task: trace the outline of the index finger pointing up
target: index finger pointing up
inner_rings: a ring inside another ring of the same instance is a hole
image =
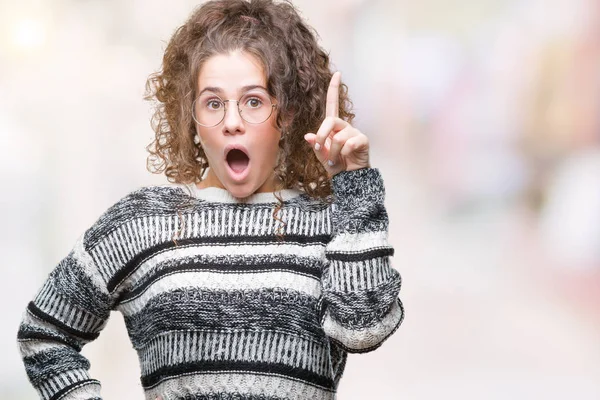
[[[330,83],[327,93],[326,108],[326,117],[333,117],[337,118],[339,115],[339,88],[341,81],[341,73],[338,71],[333,74]]]

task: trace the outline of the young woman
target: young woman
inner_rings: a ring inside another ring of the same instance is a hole
[[[384,207],[384,186],[379,172],[369,166],[369,139],[351,125],[353,114],[339,73],[331,74],[328,57],[292,6],[267,0],[219,0],[203,4],[173,36],[164,54],[162,70],[148,79],[148,97],[158,100],[153,124],[157,135],[150,148],[152,172],[165,172],[172,185],[143,188],[132,192],[106,211],[79,239],[70,254],[59,263],[27,309],[17,336],[29,378],[43,399],[100,399],[100,383],[88,376],[89,362],[78,351],[99,335],[113,309],[121,312],[140,362],[142,384],[147,399],[333,399],[349,352],[371,352],[395,331],[403,319],[403,310],[398,297],[401,276],[388,263],[393,250],[387,241],[388,218]]]

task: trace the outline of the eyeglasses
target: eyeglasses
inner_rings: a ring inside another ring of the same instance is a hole
[[[193,112],[192,115],[195,122],[204,127],[213,127],[219,124],[224,120],[227,109],[226,103],[231,102],[236,102],[241,118],[245,121],[252,124],[259,124],[265,122],[271,115],[274,109],[277,105],[272,103],[271,98],[267,93],[261,90],[253,90],[243,95],[239,100],[224,100],[215,94],[210,92],[202,93],[193,103],[192,108]]]

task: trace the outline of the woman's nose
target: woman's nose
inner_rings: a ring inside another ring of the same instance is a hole
[[[245,129],[244,122],[241,116],[238,105],[237,101],[230,100],[225,110],[225,115],[223,125],[223,133],[233,134],[244,133]]]

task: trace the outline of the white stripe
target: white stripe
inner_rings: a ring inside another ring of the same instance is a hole
[[[239,227],[244,225],[241,225],[240,222],[240,214],[243,212],[239,209],[237,209],[236,214],[234,228],[234,234],[237,235],[240,229]],[[242,216],[242,217],[245,222],[245,210]]]
[[[331,242],[328,245],[328,251],[335,251],[355,253],[363,252],[368,250],[380,248],[389,248],[389,245],[386,231],[375,231],[377,232],[355,233],[341,233],[332,238]]]
[[[167,225],[167,235],[166,240],[170,240],[173,238],[173,234],[172,227],[173,222],[171,218],[173,217],[170,213],[168,217],[164,217]],[[177,218],[175,221],[177,222]]]
[[[249,213],[248,209],[244,209],[242,213],[242,221],[240,225],[241,227],[240,235],[244,236],[246,233],[248,213]]]
[[[256,217],[254,208],[253,208],[249,210],[248,222],[247,227],[248,225],[248,229],[247,234],[249,235],[256,234],[256,225],[254,224],[254,220]],[[254,232],[253,230],[254,228]]]
[[[276,233],[275,230],[275,222],[273,212],[273,210],[267,209],[266,209],[269,218],[268,221],[267,230],[267,234],[271,235]]]
[[[222,392],[226,393],[232,390],[231,385],[235,384],[235,391],[246,396],[260,396],[275,397],[285,393],[286,399],[293,400],[335,400],[335,393],[290,378],[277,376],[272,374],[259,374],[228,372],[221,372],[217,373],[201,373],[179,377],[164,381],[157,386],[146,392],[146,399],[153,400],[160,396],[165,399],[171,399],[182,398],[191,393],[208,395],[217,392]]]
[[[313,259],[315,265],[321,262],[324,256],[324,247],[319,244],[310,245],[288,244],[266,244],[262,245],[250,244],[241,244],[239,245],[210,245],[200,246],[196,245],[184,247],[180,246],[163,251],[152,256],[148,259],[141,263],[140,267],[132,274],[132,280],[135,281],[159,264],[169,260],[188,258],[207,258],[226,255],[231,257],[238,256],[242,256],[250,258],[262,257],[266,256],[271,257],[276,257],[280,255],[293,255],[307,259]]]
[[[248,342],[252,344],[248,346],[247,346],[242,357],[246,359],[254,359],[255,357],[255,350],[257,346],[256,340],[257,332],[251,332],[248,336]]]
[[[267,342],[268,350],[270,350],[266,355],[267,359],[261,361],[268,361],[272,360],[276,362],[278,351],[277,352],[278,343],[280,339],[279,335],[276,334],[270,331],[269,332],[269,339]]]
[[[358,271],[358,281],[363,283],[363,285],[366,289],[370,289],[374,287],[373,286],[369,284],[368,279],[365,279],[365,265],[364,261],[359,262],[357,269]]]
[[[198,237],[199,219],[199,214],[196,212],[194,212],[193,215],[193,221],[192,225],[193,229],[192,237]]]
[[[269,270],[265,272],[245,273],[225,273],[210,271],[192,271],[176,273],[164,276],[156,282],[151,285],[139,296],[123,302],[116,308],[125,315],[130,316],[141,311],[151,299],[162,293],[185,288],[204,288],[212,290],[258,290],[264,288],[279,288],[298,291],[312,297],[317,298],[321,295],[321,288],[320,281],[313,277],[286,271]]]
[[[239,231],[240,219],[240,209],[237,209],[235,213],[235,221],[233,225],[234,232],[232,233],[237,236]]]
[[[222,346],[221,348],[223,349],[221,355],[221,359],[231,359],[229,352],[230,352],[230,344],[233,339],[232,338],[232,333],[230,332],[226,332],[226,334],[222,336],[225,343],[224,350]]]
[[[252,359],[260,360],[264,359],[264,353],[266,349],[265,343],[266,339],[265,335],[268,335],[268,332],[262,331],[261,330],[260,335],[258,340],[258,344],[256,347],[256,356]]]
[[[197,353],[196,352],[196,348],[197,350],[199,348],[198,339],[198,335],[196,332],[192,332],[191,337],[192,339],[191,344],[188,350],[189,350],[189,360],[192,360],[193,358],[193,354]]]
[[[27,339],[22,339],[18,341],[19,349],[22,357],[29,357],[41,352],[53,349],[63,348],[65,345],[61,343],[53,341],[41,341],[38,339],[33,340]]]
[[[152,218],[146,215],[145,215],[142,222],[144,231],[144,236],[145,244],[146,248],[151,248],[154,244],[154,238],[151,236],[153,232],[152,227]]]
[[[324,213],[318,213],[317,215],[317,219],[316,234],[319,235],[323,233],[324,229]]]
[[[206,230],[206,218],[207,218],[205,210],[203,209],[199,217],[200,221],[200,228],[199,232],[194,236],[199,237],[200,237],[204,236],[208,234]]]
[[[206,222],[203,226],[205,230],[203,234],[203,236],[215,236],[215,232],[212,232],[212,228],[214,228],[215,224],[211,222],[212,216],[212,209],[208,209],[206,213]],[[204,214],[204,209],[203,212]]]
[[[235,335],[236,335],[235,339],[236,343],[240,343],[247,342],[247,335],[245,331],[236,331]],[[243,360],[242,359],[244,346],[238,345],[237,346],[237,352],[233,355],[233,359],[237,361]]]
[[[322,217],[323,213],[319,213],[315,215],[315,235],[320,235],[322,232],[321,228],[322,224]]]
[[[292,231],[294,235],[295,234],[298,234],[299,216],[299,209],[297,208],[295,208],[294,222]]]
[[[290,232],[290,210],[286,209],[280,209],[277,216],[280,217],[281,221],[276,221],[278,220],[274,219],[274,223],[276,224],[276,233],[280,232],[285,234],[289,234]]]
[[[308,235],[307,234],[308,228],[306,212],[300,210],[299,215],[299,221],[298,234]]]
[[[211,332],[208,332],[203,341],[202,340],[202,345],[201,349],[203,349],[204,350],[200,353],[197,354],[202,354],[203,359],[209,359],[210,353],[208,352],[212,349],[210,347],[211,339],[210,341]],[[167,351],[167,349],[164,350]]]
[[[232,210],[220,210],[221,216],[221,228],[220,235],[224,237],[225,233],[227,227],[231,228],[231,224]],[[229,218],[229,223],[226,222],[227,218],[228,216]]]

